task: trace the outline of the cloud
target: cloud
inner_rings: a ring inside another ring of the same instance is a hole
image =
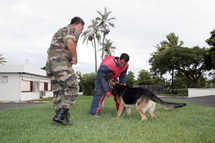
[[[50,45],[51,39],[54,33],[60,28],[69,24],[71,18],[75,16],[79,16],[83,18],[86,24],[85,29],[91,24],[91,20],[99,16],[97,11],[101,11],[103,13],[105,7],[111,12],[110,17],[114,17],[117,19],[112,21],[115,25],[115,27],[110,29],[111,31],[107,37],[113,41],[113,45],[118,49],[115,52],[117,57],[124,52],[128,53],[130,55],[129,70],[135,73],[136,78],[140,70],[144,69],[149,71],[150,67],[148,61],[150,57],[150,54],[156,51],[155,45],[166,39],[165,36],[172,32],[179,36],[179,40],[184,41],[184,46],[191,47],[198,45],[201,47],[206,46],[205,40],[210,37],[210,33],[214,28],[215,23],[214,16],[215,11],[214,7],[215,3],[213,0],[183,0],[177,1],[167,0],[163,1],[157,0],[152,0],[148,1],[142,0],[135,0],[131,1],[127,0],[120,0],[116,1],[112,0],[107,1],[101,0],[92,0],[73,1],[65,0],[61,2],[57,1],[45,1],[39,0],[35,1],[19,0],[0,1],[0,30],[1,48],[0,53],[3,53],[8,62],[7,64],[27,64],[27,59],[29,65],[40,68],[44,66],[46,61],[46,52]],[[82,73],[90,73],[95,71],[94,67],[95,63],[94,56],[94,50],[90,42],[87,47],[82,38],[80,38],[78,44],[78,64],[74,66],[75,71],[79,71]],[[98,52],[98,67],[101,62],[101,52]]]

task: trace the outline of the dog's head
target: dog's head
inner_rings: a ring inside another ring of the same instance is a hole
[[[113,91],[114,87],[118,84],[119,84],[116,80],[108,78],[107,76],[106,79],[109,85],[110,89],[110,91]]]

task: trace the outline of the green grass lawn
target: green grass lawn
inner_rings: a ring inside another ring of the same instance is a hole
[[[89,109],[91,105],[92,96],[87,96],[79,95],[79,96],[75,105],[71,106],[70,113],[71,115],[69,120],[75,125],[71,126],[61,126],[50,123],[54,115],[53,103],[46,103],[46,104],[17,108],[11,108],[0,111],[0,143],[15,142],[15,143],[22,142],[39,142],[37,143],[46,142],[72,142],[83,143],[87,142],[104,143],[104,142],[111,143],[119,143],[123,142],[128,143],[149,143],[153,142],[166,143],[172,143],[176,142],[183,143],[193,143],[206,142],[211,143],[215,142],[215,108],[211,108],[207,107],[190,104],[182,108],[173,110],[165,110],[158,105],[156,106],[155,115],[158,117],[154,120],[151,120],[150,114],[146,114],[148,121],[144,122],[139,122],[141,118],[135,108],[132,108],[130,117],[123,113],[119,119],[113,120],[116,115],[115,103],[112,97],[105,98],[105,102],[100,114],[103,118],[95,118],[89,115]]]

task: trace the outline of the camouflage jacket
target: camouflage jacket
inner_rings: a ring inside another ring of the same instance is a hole
[[[71,39],[77,44],[79,38],[79,34],[77,29],[70,24],[60,29],[53,35],[50,47],[47,52],[49,56],[55,55],[56,57],[56,54],[64,56],[69,61],[67,62],[71,62],[71,59],[69,57],[64,51],[59,44],[56,38],[56,33],[58,38],[58,39],[61,44],[70,56],[72,57],[72,55],[67,46],[67,39]]]

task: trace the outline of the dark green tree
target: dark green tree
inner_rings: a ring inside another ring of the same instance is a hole
[[[182,46],[184,42],[183,41],[179,41],[179,36],[176,36],[175,33],[171,33],[168,35],[166,35],[167,41],[165,40],[161,42],[161,46],[162,44],[164,48],[165,46],[167,51],[167,49],[177,46],[180,47]],[[174,84],[173,80],[174,76],[174,65],[172,68],[172,94],[174,94],[173,91],[174,93],[173,89],[174,91]]]
[[[83,83],[82,77],[83,77],[80,71],[77,71],[76,74],[79,84],[79,92],[82,92],[82,81]]]
[[[174,70],[174,66],[170,69],[166,70],[165,64],[159,64],[163,61],[159,61],[159,58],[158,60],[157,55],[159,55],[165,53],[165,51],[166,51],[171,48],[177,46],[182,46],[184,42],[183,41],[179,41],[179,37],[174,34],[176,33],[171,33],[167,35],[166,36],[167,40],[165,40],[161,42],[160,41],[160,46],[158,43],[155,47],[157,48],[157,52],[156,52],[152,54],[152,58],[150,58],[149,62],[152,67],[151,66],[150,72],[154,75],[155,75],[159,74],[160,76],[160,80],[162,79],[162,75],[166,73],[168,71],[172,71],[172,95],[174,91],[173,92],[174,87],[173,84]],[[161,85],[161,80],[160,83]]]
[[[82,89],[83,95],[87,95],[91,96],[95,94],[95,90],[94,92],[95,86],[95,78],[96,74],[95,73],[92,73],[88,74],[83,74],[83,76],[81,76],[80,83]]]
[[[194,87],[193,86],[193,83],[189,80],[188,79],[184,74],[185,73],[180,73],[176,72],[174,79],[174,92],[176,93],[183,94],[187,93],[187,89],[190,88]],[[198,78],[197,87],[200,88],[206,88],[208,83],[207,79],[203,73],[199,79]]]
[[[137,80],[137,85],[153,85],[153,80],[149,72],[143,69],[144,70],[139,71],[139,74]]]
[[[155,53],[153,54],[152,55],[152,56],[149,61],[150,66],[151,64],[150,73],[154,76],[159,75],[160,81],[159,85],[161,86],[162,84],[162,78],[163,74],[164,74],[169,70],[166,64],[162,62],[164,61],[160,60],[165,57],[162,57],[165,55],[162,53]]]
[[[211,48],[207,49],[207,51],[205,55],[204,56],[205,69],[208,70],[215,69],[215,30],[214,30],[210,32],[211,36],[210,38],[206,40],[206,42],[210,47]]]
[[[128,71],[128,74],[125,76],[127,76],[127,80],[126,85],[130,87],[133,87],[135,81],[134,77],[135,77],[133,72],[132,71]]]
[[[192,84],[183,73],[178,73],[178,71],[175,75],[174,80],[175,89],[183,89],[191,87],[193,87]]]
[[[173,66],[174,68],[174,69],[181,73],[183,73],[188,80],[193,83],[193,87],[196,89],[199,78],[202,77],[202,73],[204,72],[204,55],[206,51],[204,48],[201,48],[197,46],[196,46],[192,48],[182,47],[173,47],[167,50],[164,54],[162,58],[160,58],[166,65],[170,70]]]

